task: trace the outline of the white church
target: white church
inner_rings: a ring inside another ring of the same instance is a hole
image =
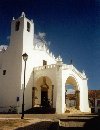
[[[26,17],[24,12],[22,12],[21,16],[17,19],[13,18],[11,24],[11,28],[10,43],[7,49],[3,48],[0,52],[0,112],[6,112],[9,110],[9,106],[13,106],[17,107],[19,112],[21,113],[22,111],[23,93],[24,91],[24,110],[27,110],[36,107],[41,107],[45,105],[48,99],[52,108],[55,108],[56,112],[56,113],[60,114],[65,113],[66,109],[65,96],[66,91],[65,86],[69,84],[73,86],[74,89],[77,96],[76,97],[76,109],[78,109],[82,112],[90,112],[90,110],[88,102],[88,89],[87,80],[88,80],[85,74],[85,72],[79,72],[72,64],[68,65],[69,64],[64,64],[61,57],[59,55],[56,59],[55,56],[49,50],[49,49],[45,43],[45,41],[38,38],[34,38],[34,25],[33,20],[30,20]],[[24,61],[22,56],[25,52],[28,56],[28,58],[26,62]],[[26,64],[26,70],[25,67],[25,62]]]

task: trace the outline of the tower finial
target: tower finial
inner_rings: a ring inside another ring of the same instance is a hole
[[[14,20],[15,20],[14,16],[13,19]]]
[[[62,59],[60,55],[59,55],[56,60],[59,62],[59,61],[62,62]]]
[[[71,58],[70,63],[71,66],[73,62]]]
[[[25,13],[23,12],[22,11],[21,17],[25,17]]]
[[[33,19],[31,19],[32,24],[33,23]]]
[[[85,71],[83,69],[82,73],[85,77]]]

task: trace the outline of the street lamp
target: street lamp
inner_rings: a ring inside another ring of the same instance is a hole
[[[21,119],[24,119],[24,97],[25,85],[25,76],[26,66],[26,62],[28,58],[28,56],[25,52],[22,56],[25,63],[24,70],[24,85],[23,92],[23,96],[22,109],[22,114]]]

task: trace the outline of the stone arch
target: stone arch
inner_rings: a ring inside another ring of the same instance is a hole
[[[39,73],[35,73],[34,80],[35,81],[37,81],[39,78],[44,77],[45,77],[49,78],[53,85],[55,81],[55,80],[53,76],[52,75],[52,71],[49,72],[49,73],[42,71]],[[54,74],[53,73],[53,75],[54,75]]]
[[[63,70],[60,69],[57,74],[57,93],[56,108],[56,112],[60,114],[65,112],[66,111],[65,96],[65,85],[68,80],[68,84],[69,83],[75,86],[77,87],[75,87],[78,93],[80,93],[79,97],[79,101],[78,104],[79,102],[78,109],[82,112],[89,112],[90,110],[89,111],[88,98],[88,91],[87,80],[86,76],[81,73],[72,66],[68,68],[64,68]]]
[[[75,109],[79,110],[80,102],[80,93],[79,89],[80,91],[79,83],[77,79],[74,75],[69,75],[66,80],[65,83],[65,88],[66,86],[67,85],[72,85],[70,86],[74,88],[71,90],[71,92],[66,91],[66,88],[65,91],[65,101],[66,107],[70,107],[69,108],[73,106],[74,108],[75,106]]]
[[[53,99],[52,100],[53,95],[52,90],[53,89],[52,80],[47,76],[41,76],[39,77],[35,80],[34,85],[35,91],[36,89],[34,96],[35,94],[35,101],[34,106],[40,106],[38,107],[42,106],[45,106],[51,104],[49,105],[52,105]],[[47,104],[48,102],[49,104]]]
[[[73,85],[75,88],[76,86],[77,91],[78,90],[80,89],[79,84],[77,79],[74,75],[70,75],[66,78],[65,85],[67,83]]]

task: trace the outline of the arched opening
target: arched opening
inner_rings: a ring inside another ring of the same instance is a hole
[[[33,107],[50,107],[48,106],[52,107],[53,101],[53,87],[52,82],[50,78],[46,76],[42,76],[36,80],[34,86],[35,90],[34,88],[34,92],[32,92],[33,97],[32,102],[34,102]]]
[[[69,76],[66,81],[65,86],[65,98],[66,110],[71,110],[71,109],[75,110],[75,109],[79,110],[80,100],[80,93],[78,89],[79,88],[78,83],[74,77],[73,76]]]
[[[65,96],[65,101],[66,107],[75,107],[76,103],[75,98],[75,91],[73,86],[71,85],[66,85],[65,87],[66,91]]]

